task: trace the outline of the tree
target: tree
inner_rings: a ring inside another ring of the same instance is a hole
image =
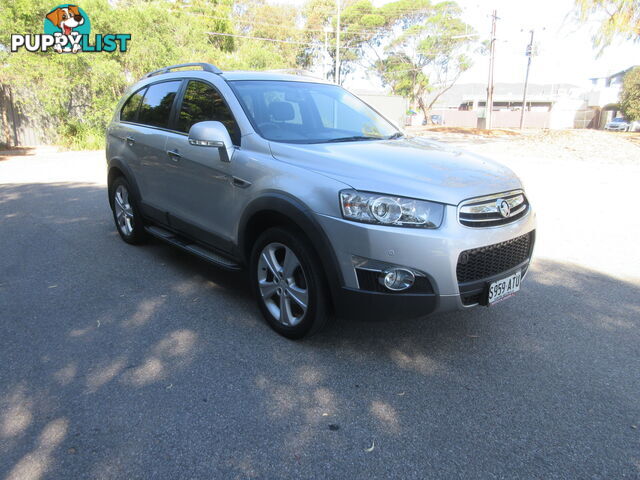
[[[336,0],[308,0],[303,9],[275,4],[267,0],[120,0],[116,6],[105,0],[84,0],[82,7],[90,18],[92,33],[132,33],[128,52],[59,54],[52,51],[33,53],[23,50],[11,54],[7,49],[11,33],[42,33],[43,20],[50,7],[39,0],[14,0],[2,3],[0,19],[0,84],[11,86],[22,113],[37,112],[47,119],[56,141],[73,148],[103,148],[104,131],[116,104],[128,86],[148,72],[166,65],[199,61],[211,62],[223,69],[262,69],[311,67],[324,49],[326,27],[331,26],[336,31]],[[459,9],[453,1],[432,5],[429,0],[397,0],[380,7],[373,6],[372,0],[342,0],[343,4],[341,27],[341,79],[359,67],[378,76],[396,92],[409,98],[426,112],[430,107],[424,96],[429,93],[436,96],[450,86],[469,64],[463,53],[469,41],[470,28],[461,21]],[[330,33],[329,54],[335,63],[336,34]]]
[[[340,50],[340,78],[343,80],[361,64],[366,55],[365,48],[372,45],[385,33],[386,19],[375,12],[375,8],[369,0],[347,0],[342,2]],[[305,20],[306,38],[308,45],[302,48],[299,57],[300,63],[307,68],[320,56],[324,54],[325,27],[330,27],[328,54],[331,61],[329,76],[335,79],[337,15],[335,0],[308,0],[303,10],[303,16]]]
[[[594,47],[602,49],[610,44],[615,39],[624,39],[638,41],[640,40],[640,3],[636,0],[575,0],[576,9],[579,19],[584,22],[591,19],[593,14],[599,15],[602,19],[599,26],[598,30],[593,38]]]
[[[635,67],[625,74],[623,81],[623,85],[620,98],[620,108],[626,118],[631,121],[640,120],[640,67]]]
[[[91,20],[91,33],[132,33],[127,52],[60,54],[51,51],[34,53],[23,50],[13,53],[0,49],[0,83],[11,86],[19,108],[27,112],[40,112],[50,120],[52,140],[73,148],[103,148],[105,127],[126,87],[150,71],[168,65],[193,61],[207,61],[226,67],[235,61],[233,54],[238,44],[230,37],[210,36],[207,32],[233,32],[229,18],[231,11],[232,0],[202,0],[178,1],[160,0],[119,2],[117,9],[105,1],[88,0],[81,5]],[[0,45],[9,45],[11,33],[41,33],[44,18],[51,6],[38,0],[16,0],[3,3],[0,19]]]
[[[469,57],[465,54],[473,42],[473,29],[460,19],[461,11],[457,3],[449,1],[433,4],[428,0],[397,0],[376,8],[370,0],[345,1],[341,22],[341,79],[359,67],[379,75],[384,84],[389,85],[394,93],[406,97],[426,114],[436,100],[457,81],[460,76],[471,64]],[[331,24],[335,30],[335,3],[331,0],[310,0],[303,11],[308,31],[307,37],[309,42],[315,42],[313,46],[306,47],[302,56],[309,64],[322,46],[322,27]],[[335,39],[332,34],[329,55],[335,65]],[[426,94],[431,94],[429,101]]]
[[[418,8],[411,15],[403,14],[396,19],[404,29],[386,47],[386,57],[378,61],[376,65],[384,83],[390,86],[395,93],[405,96],[422,111],[426,119],[429,111],[441,95],[451,88],[459,78],[461,74],[471,66],[471,61],[467,53],[473,41],[473,30],[460,19],[461,11],[456,2],[443,2],[433,5],[426,0],[413,3]],[[393,3],[386,6],[393,8]]]
[[[233,68],[257,70],[296,68],[300,44],[304,39],[303,33],[296,25],[299,15],[299,9],[295,6],[268,3],[264,0],[237,0],[234,5],[234,13],[232,20],[236,27],[236,31],[240,34],[261,39],[238,39],[238,49],[235,56],[236,63]]]

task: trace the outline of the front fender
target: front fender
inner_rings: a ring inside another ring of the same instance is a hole
[[[319,257],[327,278],[332,295],[343,283],[342,275],[338,265],[337,258],[329,240],[324,230],[314,217],[310,208],[298,199],[284,192],[269,192],[250,202],[245,209],[239,223],[238,238],[238,247],[245,264],[249,263],[248,254],[253,246],[248,244],[251,240],[248,236],[248,227],[251,222],[256,219],[256,215],[275,213],[285,217],[302,231]]]

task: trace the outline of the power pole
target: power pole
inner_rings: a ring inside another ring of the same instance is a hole
[[[524,128],[523,127],[524,121],[524,114],[526,106],[526,100],[528,81],[531,62],[533,54],[533,48],[534,30],[530,30],[530,41],[528,45],[526,50],[526,54],[528,58],[525,80],[524,86],[522,106],[520,120],[520,129]]]
[[[330,26],[326,25],[324,28],[325,40],[324,40],[323,63],[323,75],[326,80],[328,77],[329,64],[328,59],[330,59],[328,45],[328,33],[333,32],[333,30]]]
[[[341,14],[341,3],[340,5],[341,0],[337,0],[337,21],[336,44],[336,67],[335,65],[336,70],[334,78],[335,83],[340,84],[340,46]]]
[[[490,51],[489,74],[487,92],[487,97],[485,109],[485,129],[492,129],[492,114],[493,102],[494,80],[493,78],[494,74],[495,46],[496,36],[497,10],[493,10],[492,15],[492,25],[490,45]]]

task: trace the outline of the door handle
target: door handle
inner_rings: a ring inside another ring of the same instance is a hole
[[[177,152],[179,151],[174,150],[170,150],[166,152],[167,154],[174,162],[178,162],[182,157],[182,155]]]
[[[251,186],[251,182],[249,182],[238,177],[233,176],[231,179],[233,185],[240,188],[247,188]]]
[[[125,139],[126,143],[130,146],[133,146],[135,143],[135,139],[133,137],[129,136],[128,135]]]

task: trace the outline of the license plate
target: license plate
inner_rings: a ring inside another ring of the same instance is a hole
[[[520,290],[521,276],[521,271],[519,271],[507,277],[494,282],[489,285],[488,298],[488,305],[491,305],[503,300],[513,295]]]

